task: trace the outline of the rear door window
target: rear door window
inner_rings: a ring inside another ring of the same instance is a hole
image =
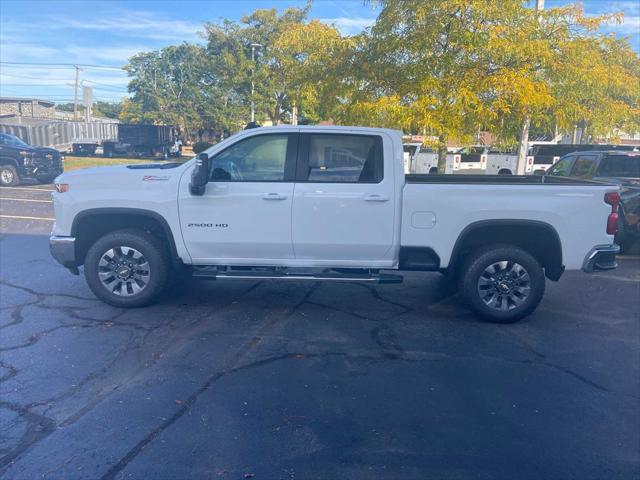
[[[382,138],[378,136],[368,135],[338,134],[309,134],[304,136],[303,142],[307,147],[302,149],[307,153],[302,156],[297,174],[298,181],[314,182],[347,183],[379,183],[383,178],[383,161]]]
[[[611,155],[602,159],[598,171],[598,176],[607,177],[640,177],[640,155]]]
[[[593,176],[595,169],[597,158],[595,155],[578,155],[571,172],[571,176],[581,178],[589,178]]]

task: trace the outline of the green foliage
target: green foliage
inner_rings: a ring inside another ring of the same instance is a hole
[[[392,127],[430,135],[432,144],[442,152],[449,139],[470,143],[480,129],[495,132],[501,145],[514,145],[530,126],[536,132],[571,131],[578,124],[592,136],[605,136],[618,129],[633,131],[640,130],[640,59],[625,40],[596,33],[603,21],[618,21],[620,16],[587,17],[579,5],[536,11],[524,0],[383,0],[374,2],[382,7],[375,25],[357,36],[343,36],[333,27],[316,20],[307,21],[310,4],[303,8],[259,9],[237,21],[204,24],[206,45],[183,44],[133,56],[126,68],[131,78],[129,89],[133,96],[107,112],[125,121],[178,124],[196,136],[206,131],[222,137],[240,129],[249,121],[250,105],[254,102],[257,122],[294,122],[299,117],[310,123],[331,119],[339,123]]]

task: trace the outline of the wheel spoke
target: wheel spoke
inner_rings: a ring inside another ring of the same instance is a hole
[[[98,263],[98,277],[103,286],[110,292],[119,296],[132,296],[138,294],[145,289],[151,278],[151,269],[149,263],[141,252],[130,246],[123,245],[111,248],[103,253]]]
[[[531,280],[528,271],[520,264],[516,262],[508,260],[504,260],[490,263],[478,278],[477,285],[477,290],[481,299],[486,306],[492,309],[504,312],[517,308],[525,303],[531,293]]]

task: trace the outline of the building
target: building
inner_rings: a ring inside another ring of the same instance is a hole
[[[0,97],[0,118],[7,117],[23,117],[52,119],[55,118],[55,102],[40,99],[15,97]]]

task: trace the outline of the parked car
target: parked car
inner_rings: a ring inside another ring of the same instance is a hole
[[[563,157],[545,174],[549,177],[570,177],[582,179],[590,179],[618,184],[621,188],[620,193],[619,228],[615,238],[616,243],[620,246],[623,252],[628,251],[634,243],[640,241],[640,152],[627,152],[619,151],[589,151],[572,153]]]
[[[557,162],[563,156],[573,152],[590,151],[605,151],[609,150],[624,151],[634,151],[637,147],[630,145],[583,144],[539,144],[529,148],[526,167],[526,173],[542,174]]]
[[[474,146],[472,147],[466,147],[461,149],[455,154],[453,168],[454,171],[465,171],[465,173],[485,173],[487,165],[487,161],[489,148],[485,146]]]
[[[0,132],[0,186],[17,186],[24,178],[33,178],[42,183],[51,183],[55,177],[63,172],[63,162],[64,158],[56,149],[30,146],[16,136]]]
[[[616,268],[615,213],[619,200],[618,187],[585,180],[554,177],[494,175],[404,175],[401,132],[378,128],[288,126],[245,130],[217,144],[187,163],[116,166],[69,172],[58,177],[53,195],[56,220],[50,241],[52,255],[75,274],[83,264],[85,278],[95,295],[112,306],[137,307],[149,304],[188,266],[195,277],[399,283],[403,277],[387,271],[438,271],[459,279],[462,296],[480,317],[497,322],[513,322],[533,312],[543,296],[546,278],[558,281],[565,269],[590,271]]]
[[[421,174],[438,174],[438,163],[439,153],[432,148],[428,147],[422,147],[414,158],[413,165],[413,169],[410,173]],[[455,159],[460,157],[459,155],[451,153],[446,154],[445,173],[449,174],[453,173],[453,167]]]
[[[421,147],[423,143],[415,142],[403,144],[403,153],[404,169],[405,173],[412,173],[415,171],[414,160],[417,153]]]
[[[486,168],[485,174],[490,175],[498,174],[501,175],[513,175],[517,173],[517,153],[513,151],[496,148],[490,148],[487,155]]]

